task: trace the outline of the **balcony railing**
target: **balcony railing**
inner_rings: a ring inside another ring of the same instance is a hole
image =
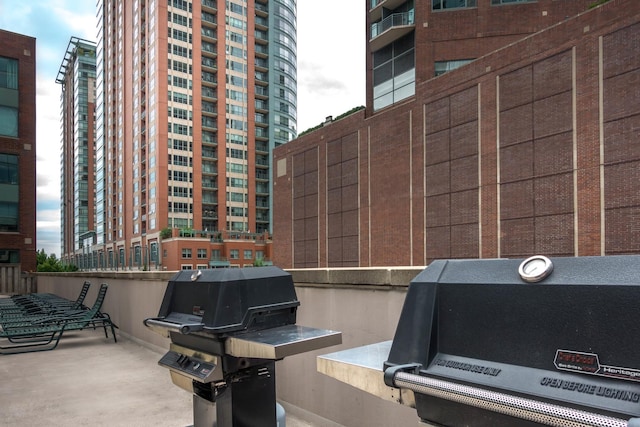
[[[260,58],[256,58],[255,61],[255,66],[263,68],[268,69],[268,61],[264,59]]]
[[[217,83],[217,80],[215,75],[211,73],[205,72],[203,70],[201,77],[202,77],[202,81],[210,83]]]
[[[216,16],[209,13],[203,12],[201,16],[202,21],[203,21],[211,23],[216,24]]]
[[[205,86],[203,86],[202,89],[202,96],[205,97],[214,99],[216,98],[216,94],[215,90]]]
[[[406,26],[414,24],[414,11],[413,10],[406,12],[393,14],[385,18],[381,21],[371,25],[371,39],[376,37],[388,30],[394,27]]]
[[[211,54],[215,54],[217,53],[216,50],[215,45],[214,45],[210,43],[204,42],[201,44],[201,48],[204,54],[204,52],[206,52]]]
[[[205,8],[206,7],[213,9],[217,9],[217,6],[215,1],[213,0],[202,0],[202,4]]]
[[[257,45],[255,47],[255,52],[258,53],[266,55],[268,55],[269,51],[268,47],[267,46]]]
[[[256,2],[255,7],[256,11],[260,11],[266,13],[268,13],[268,6],[266,5],[264,5],[257,3]]]
[[[267,40],[268,40],[268,33],[265,31],[261,31],[257,30],[256,29],[255,34],[256,39]]]
[[[256,128],[255,135],[258,138],[269,138],[269,134],[267,129],[261,128]],[[267,150],[262,150],[265,151]]]
[[[266,143],[257,141],[255,145],[256,149],[256,151],[264,152],[268,152],[268,146]],[[262,131],[264,129],[256,129],[256,136],[266,136],[266,132],[258,132],[258,130]]]
[[[202,156],[206,158],[215,159],[217,159],[217,153],[213,150],[205,149],[203,148],[202,152]]]
[[[256,70],[255,75],[256,80],[266,82],[268,82],[268,73],[261,72],[257,72]]]
[[[206,101],[202,101],[202,111],[208,113],[217,114],[217,108],[215,104]]]
[[[267,88],[260,86],[256,86],[255,89],[255,94],[261,96],[268,97],[269,93]]]
[[[258,16],[257,17],[256,15],[255,20],[256,25],[259,25],[264,27],[268,27],[268,21],[266,18]],[[258,9],[258,5],[256,3],[256,9]]]

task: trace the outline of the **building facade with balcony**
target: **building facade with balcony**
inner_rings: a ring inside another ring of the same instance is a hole
[[[11,290],[11,282],[20,280],[20,272],[36,271],[36,81],[36,41],[33,37],[0,30],[0,274],[0,288],[8,285]]]
[[[584,11],[593,0],[432,0],[419,2],[412,0],[369,0],[367,16],[367,110],[370,114],[415,95],[415,85],[456,68],[524,37]]]
[[[182,263],[182,249],[192,241],[191,234],[212,236],[218,233],[267,235],[271,234],[273,210],[271,150],[296,137],[296,0],[275,1],[263,0],[235,1],[209,0],[102,0],[97,3],[100,32],[97,47],[98,105],[96,111],[96,211],[95,241],[90,254],[76,254],[74,262],[82,268],[125,268],[218,266],[218,259],[228,259],[231,266],[247,265],[229,246],[204,248],[191,248],[193,253],[200,249],[201,262]],[[187,239],[171,251],[172,244],[163,247],[163,235]],[[251,248],[253,254],[265,251]]]
[[[427,8],[414,10],[415,30],[387,39],[388,44],[373,47],[377,39],[369,40],[367,108],[328,124],[274,151],[277,174],[275,185],[274,263],[284,268],[398,266],[423,266],[435,259],[464,258],[515,258],[541,254],[552,256],[640,254],[640,200],[638,135],[640,111],[637,103],[640,71],[640,3],[630,0],[613,0],[592,8],[584,1],[430,1]],[[415,56],[415,93],[378,109],[373,95],[378,82],[378,55],[384,51],[392,74],[398,67],[406,77],[405,55]],[[443,74],[438,72],[438,62],[476,59]],[[381,2],[368,11],[370,23],[383,20],[386,12],[376,15],[375,7],[393,3]],[[401,4],[390,9],[404,14]]]

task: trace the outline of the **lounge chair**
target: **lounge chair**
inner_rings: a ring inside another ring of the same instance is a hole
[[[0,333],[0,354],[8,354],[52,350],[56,348],[64,333],[68,331],[75,331],[102,326],[108,339],[108,328],[110,326],[115,343],[117,341],[115,330],[116,326],[111,320],[109,315],[100,311],[105,298],[108,285],[102,283],[95,302],[90,309],[71,315],[58,315],[46,316],[35,321],[31,322],[8,324],[3,324]]]
[[[91,282],[85,282],[80,293],[74,302],[70,300],[51,294],[33,294],[20,303],[13,306],[6,306],[0,307],[0,323],[8,319],[26,318],[37,316],[49,315],[57,313],[62,313],[71,311],[84,310],[88,309],[83,303]]]
[[[87,309],[83,304],[91,282],[85,281],[81,290],[75,301],[72,301],[53,294],[45,293],[39,293],[19,296],[19,298],[10,298],[8,303],[4,303],[8,300],[2,300],[3,304],[0,305],[0,324],[2,319],[36,315],[50,314],[70,310],[74,310]]]

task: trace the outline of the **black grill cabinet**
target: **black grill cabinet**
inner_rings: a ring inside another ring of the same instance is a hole
[[[193,394],[194,425],[210,427],[273,427],[277,426],[275,383],[275,361],[288,356],[341,343],[341,333],[295,325],[299,304],[291,275],[276,267],[258,267],[254,268],[234,268],[179,271],[169,282],[157,317],[145,319],[144,325],[171,339],[170,350],[160,359],[159,364],[169,369],[173,383]]]

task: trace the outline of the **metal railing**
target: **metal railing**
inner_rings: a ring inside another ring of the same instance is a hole
[[[372,39],[378,36],[393,27],[405,26],[414,24],[414,11],[412,10],[407,12],[399,13],[392,14],[380,21],[371,25],[371,37]]]

